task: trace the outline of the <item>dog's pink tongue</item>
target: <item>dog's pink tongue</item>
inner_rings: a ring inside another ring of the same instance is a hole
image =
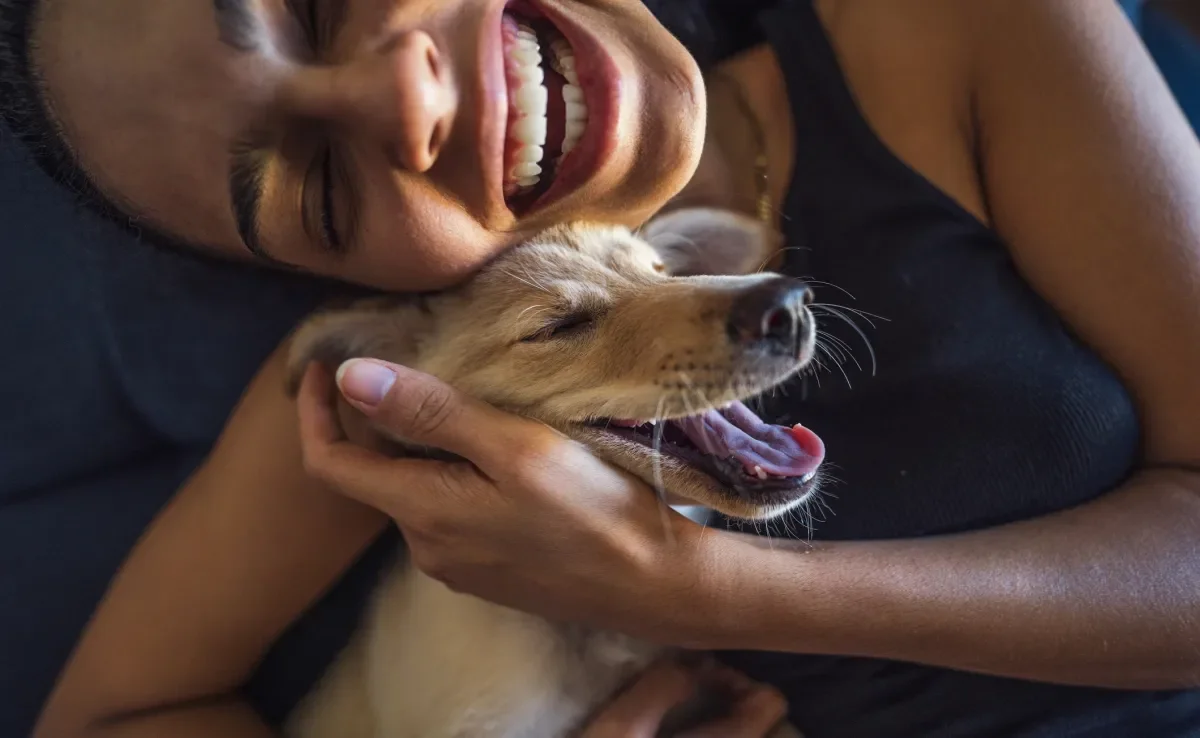
[[[790,428],[765,423],[743,403],[735,403],[722,411],[710,411],[700,415],[673,421],[698,448],[711,455],[721,458],[735,457],[749,475],[757,475],[760,468],[764,473],[778,477],[803,477],[817,470],[823,460],[825,452],[823,441],[814,433],[801,425]]]

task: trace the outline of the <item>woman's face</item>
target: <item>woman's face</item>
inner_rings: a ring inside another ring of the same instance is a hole
[[[49,102],[82,166],[102,190],[127,211],[182,239],[234,256],[272,260],[317,273],[389,289],[431,289],[455,283],[500,252],[547,225],[574,219],[638,225],[686,183],[698,161],[704,133],[704,91],[695,61],[635,0],[48,0],[34,40]]]

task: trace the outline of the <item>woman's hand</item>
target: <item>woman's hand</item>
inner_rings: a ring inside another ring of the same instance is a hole
[[[651,667],[596,717],[582,733],[581,738],[655,738],[671,711],[699,695],[702,689],[717,689],[733,698],[733,702],[726,716],[676,734],[678,738],[763,738],[771,734],[786,715],[786,703],[782,695],[773,689],[753,682],[739,673],[720,667],[691,669],[670,660],[663,660]]]
[[[545,425],[507,414],[462,395],[428,375],[379,361],[349,361],[338,382],[347,401],[377,427],[395,436],[454,453],[471,463],[389,458],[348,439],[334,407],[337,394],[326,370],[313,365],[306,374],[299,397],[303,454],[308,471],[351,497],[384,511],[400,525],[417,567],[455,589],[544,616],[619,630],[666,643],[692,646],[695,634],[685,627],[690,613],[712,611],[702,594],[703,550],[717,535],[697,536],[701,528],[659,504],[653,491],[629,475],[598,460],[589,450]]]

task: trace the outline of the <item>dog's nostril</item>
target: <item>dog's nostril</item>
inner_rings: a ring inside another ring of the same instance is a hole
[[[763,317],[762,332],[762,337],[775,340],[790,340],[795,334],[797,329],[796,320],[796,315],[791,308],[783,307],[777,307],[771,310]]]
[[[805,284],[796,280],[780,277],[755,285],[736,298],[731,308],[727,329],[731,340],[739,344],[764,344],[776,349],[793,352],[801,335],[806,313],[804,306],[812,303],[812,292]]]

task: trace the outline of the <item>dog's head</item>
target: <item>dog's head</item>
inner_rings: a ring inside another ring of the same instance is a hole
[[[767,519],[794,507],[813,491],[824,448],[811,431],[765,424],[741,402],[771,388],[803,369],[812,358],[816,333],[806,285],[777,275],[702,276],[754,270],[774,247],[756,221],[710,210],[687,210],[660,218],[637,235],[622,229],[582,224],[558,228],[506,253],[461,287],[429,296],[375,299],[312,317],[294,335],[290,360],[293,382],[312,359],[334,366],[351,357],[374,357],[424,371],[483,401],[546,423],[592,448],[597,454],[671,495],[743,519]]]

